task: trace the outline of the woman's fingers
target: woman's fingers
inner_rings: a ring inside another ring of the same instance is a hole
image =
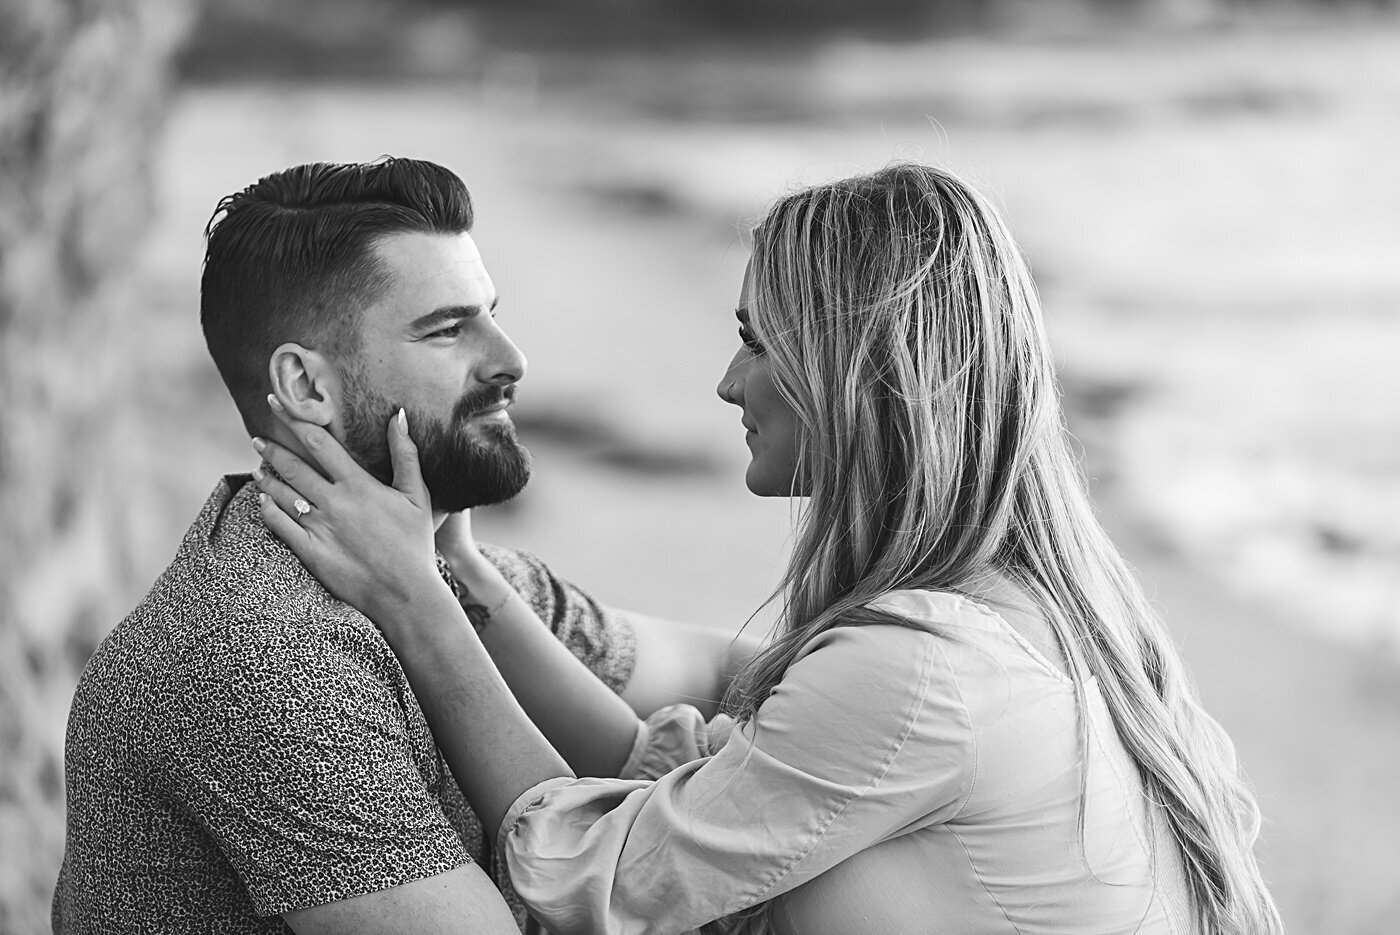
[[[325,502],[332,485],[314,468],[288,449],[271,439],[254,439],[254,446],[260,455],[275,471],[282,481],[294,491],[293,496],[303,496],[313,503]],[[274,492],[259,481],[265,492]]]
[[[317,501],[313,498],[309,498],[300,490],[291,486],[267,470],[260,467],[253,471],[253,479],[267,499],[279,510],[298,524],[313,512]]]
[[[406,412],[401,407],[395,417],[390,420],[387,435],[393,470],[393,486],[421,509],[430,509],[431,499],[422,476],[417,447],[409,434]]]
[[[287,412],[275,395],[269,394],[267,398],[269,406],[275,415],[300,441],[325,474],[334,482],[370,476],[349,454],[335,437],[323,427],[297,418]]]
[[[264,524],[301,559],[305,561],[304,550],[309,544],[310,534],[270,496],[264,493],[259,496],[260,513]]]

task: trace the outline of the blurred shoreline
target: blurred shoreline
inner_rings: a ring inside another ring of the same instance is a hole
[[[935,160],[971,176],[1003,204],[1035,267],[1068,393],[1071,425],[1088,450],[1090,472],[1148,523],[1154,545],[1333,638],[1400,657],[1400,375],[1389,363],[1400,343],[1400,194],[1386,158],[1400,132],[1400,26],[1395,18],[1308,31],[1291,28],[1107,32],[1069,42],[972,36],[885,43],[842,36],[772,57],[738,46],[720,54],[705,42],[658,70],[655,50],[629,49],[601,61],[569,52],[490,52],[463,38],[467,16],[457,31],[414,27],[390,45],[420,64],[473,48],[452,76],[372,87],[334,79],[201,83],[182,92],[166,149],[165,216],[149,255],[171,296],[191,296],[204,211],[221,194],[293,161],[364,159],[388,152],[431,156],[461,171],[481,201],[485,248],[502,243],[506,288],[547,268],[585,287],[559,310],[559,291],[532,282],[519,294],[526,346],[540,359],[524,386],[539,431],[602,435],[654,462],[709,462],[722,440],[706,382],[727,355],[723,319],[745,255],[742,229],[773,197],[796,184],[874,167],[895,157]],[[611,225],[613,251],[575,246],[594,223]],[[611,343],[586,325],[601,315],[622,339]],[[268,135],[254,145],[239,129],[257,123]],[[572,362],[559,360],[558,346],[580,352]],[[221,393],[205,371],[200,392]]]
[[[532,550],[609,602],[735,630],[758,608],[782,572],[791,506],[748,496],[737,412],[713,395],[734,343],[732,311],[747,251],[741,231],[773,197],[793,186],[910,157],[940,162],[971,177],[1001,203],[1033,262],[1062,373],[1071,428],[1084,447],[1097,505],[1167,616],[1210,709],[1234,735],[1265,812],[1263,859],[1293,932],[1389,932],[1400,912],[1400,803],[1391,792],[1400,754],[1400,375],[1390,362],[1400,345],[1400,196],[1389,157],[1400,134],[1400,30],[1393,16],[1315,30],[1202,28],[1038,40],[981,34],[888,43],[850,34],[765,56],[761,48],[623,49],[601,61],[566,51],[491,45],[479,22],[431,20],[386,44],[419,70],[358,78],[266,72],[238,81],[214,67],[179,93],[158,153],[159,215],[141,264],[141,313],[127,324],[137,389],[121,418],[123,470],[162,505],[131,536],[136,588],[153,580],[220,473],[249,469],[255,460],[204,349],[196,314],[202,228],[218,198],[288,164],[403,154],[441,161],[465,177],[479,205],[478,240],[502,294],[501,322],[531,358],[517,412],[537,473],[519,501],[478,515],[482,537]]]

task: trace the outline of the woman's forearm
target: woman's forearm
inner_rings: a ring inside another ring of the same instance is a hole
[[[616,777],[627,759],[638,730],[638,718],[631,708],[598,678],[560,642],[492,564],[479,555],[447,555],[456,578],[464,590],[463,607],[479,628],[479,638],[523,709],[579,776]]]
[[[522,793],[546,779],[574,776],[570,768],[526,714],[496,668],[456,599],[446,587],[437,587],[377,616],[375,622],[392,631],[391,641],[442,753],[469,803],[481,819],[493,840],[508,809]]]

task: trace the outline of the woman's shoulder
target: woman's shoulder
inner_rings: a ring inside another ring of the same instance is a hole
[[[796,655],[783,682],[784,693],[820,693],[840,705],[850,705],[860,710],[910,703],[955,708],[1004,705],[1010,694],[1030,700],[1073,694],[1071,680],[995,608],[954,592],[912,589],[888,592],[866,606],[882,612],[829,628],[810,638]]]
[[[919,703],[929,695],[955,691],[954,664],[949,654],[949,644],[958,642],[957,636],[951,636],[953,613],[932,614],[921,610],[916,614],[910,606],[877,607],[893,614],[887,620],[874,615],[833,626],[811,637],[796,654],[780,686],[780,694],[815,692],[838,706],[873,714],[875,709],[896,708],[903,713],[909,703]]]
[[[947,651],[958,659],[961,666],[992,666],[1001,671],[1025,668],[1030,672],[1062,685],[1069,682],[1068,669],[1048,624],[1040,613],[1032,609],[1022,600],[1000,607],[956,592],[908,589],[888,592],[867,606],[897,617],[904,628],[926,633],[928,639],[942,641]]]
[[[956,592],[920,589],[904,589],[887,592],[867,605],[872,609],[896,615],[914,626],[936,633],[941,629],[951,627],[976,630],[996,630],[1001,624],[995,613],[985,605]]]
[[[837,625],[814,635],[797,654],[794,663],[819,652],[827,659],[839,657],[854,665],[868,662],[886,671],[893,665],[923,666],[927,657],[938,652],[941,643],[967,641],[967,631],[995,631],[1000,625],[994,614],[981,605],[955,593],[923,590],[890,591],[865,606],[881,613]]]

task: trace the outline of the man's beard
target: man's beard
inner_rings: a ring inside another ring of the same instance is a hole
[[[507,501],[522,491],[530,476],[530,453],[518,441],[513,423],[490,421],[471,425],[470,415],[514,396],[514,387],[486,386],[461,398],[445,423],[422,411],[406,407],[411,438],[417,443],[421,471],[435,511],[452,512]],[[368,471],[385,484],[391,483],[393,470],[387,442],[388,423],[398,409],[354,369],[343,372],[346,393],[345,448]]]

